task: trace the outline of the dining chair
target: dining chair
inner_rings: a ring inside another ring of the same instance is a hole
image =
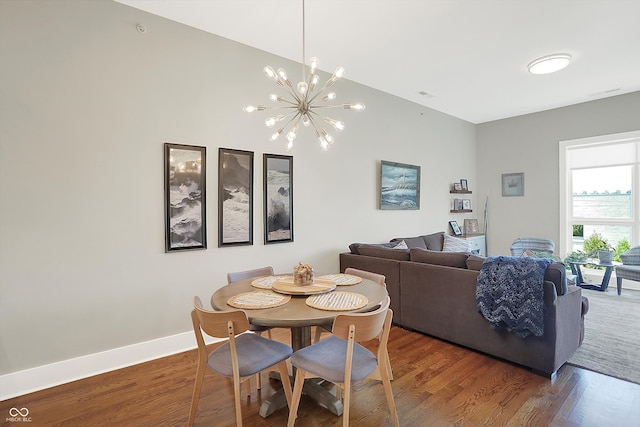
[[[349,274],[373,281],[386,288],[386,277],[383,275],[363,270],[353,268],[349,267],[344,272],[345,274]],[[332,324],[327,324],[323,325],[319,325],[315,327],[314,343],[319,342],[323,331],[331,332]]]
[[[265,276],[270,276],[274,275],[274,269],[270,266],[263,267],[249,270],[227,273],[227,280],[228,284],[251,278]],[[270,327],[250,324],[249,330],[261,336],[265,331],[268,338],[272,338]],[[256,373],[256,386],[259,391],[261,388],[261,378],[260,373]],[[250,394],[250,388],[249,386],[246,393]]]
[[[388,358],[387,345],[393,312],[389,308],[390,300],[387,295],[379,308],[374,311],[363,313],[338,314],[333,322],[332,336],[312,345],[296,351],[291,358],[292,365],[297,368],[287,427],[294,427],[304,381],[308,377],[320,377],[342,387],[344,391],[343,396],[343,427],[348,427],[352,384],[363,380],[376,373],[380,375],[394,426],[399,426],[399,421],[390,380],[386,369],[380,367],[385,365]],[[373,353],[358,342],[368,341],[379,338],[377,353]]]
[[[189,427],[193,425],[205,373],[207,368],[223,376],[233,379],[236,423],[238,427],[242,426],[242,419],[240,395],[240,387],[242,383],[261,371],[276,366],[280,373],[287,403],[291,403],[292,393],[286,361],[292,354],[292,348],[285,344],[254,334],[242,333],[249,329],[249,321],[245,311],[241,310],[223,311],[210,311],[203,308],[200,298],[196,296],[193,301],[194,307],[191,315],[198,348],[198,364],[188,422]],[[226,338],[229,340],[208,354],[204,339],[203,333],[209,336],[217,338]]]

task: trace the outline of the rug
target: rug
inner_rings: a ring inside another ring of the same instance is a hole
[[[619,297],[615,288],[603,292],[587,290],[582,290],[582,295],[589,299],[589,310],[585,318],[585,337],[583,343],[568,361],[569,364],[635,383],[640,384],[640,291],[624,290]]]

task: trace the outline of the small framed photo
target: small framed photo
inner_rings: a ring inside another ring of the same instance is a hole
[[[470,210],[471,208],[471,200],[469,199],[463,199],[463,210]]]
[[[455,236],[459,236],[462,235],[462,232],[457,222],[458,221],[449,221],[449,224],[453,233]]]
[[[478,220],[476,219],[465,219],[464,222],[464,234],[478,234],[479,232]]]
[[[468,189],[468,183],[467,179],[461,179],[460,182],[461,190],[467,191]]]
[[[455,191],[459,191],[462,190],[461,183],[455,183],[453,184],[454,188]]]
[[[524,173],[508,173],[506,174],[502,174],[502,197],[524,196]]]

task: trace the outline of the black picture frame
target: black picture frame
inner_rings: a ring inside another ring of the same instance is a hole
[[[253,245],[253,208],[254,152],[224,148],[219,148],[218,157],[218,247],[249,245]]]
[[[449,224],[452,231],[455,236],[459,236],[463,234],[456,220],[453,221],[449,221]]]
[[[460,180],[461,190],[466,191],[468,191],[468,180],[466,179],[462,179]]]
[[[420,166],[392,162],[381,160],[380,178],[380,183],[379,206],[381,210],[420,210],[420,176],[421,170]]]
[[[165,218],[165,253],[169,252],[200,249],[207,249],[206,212],[206,147],[168,143],[164,143],[164,190]]]
[[[263,154],[264,192],[264,244],[294,242],[293,223],[293,156],[271,154]]]

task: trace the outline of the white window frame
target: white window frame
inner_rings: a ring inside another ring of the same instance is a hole
[[[572,216],[572,187],[571,172],[567,165],[567,150],[577,146],[602,145],[626,143],[636,140],[640,140],[640,130],[629,132],[585,138],[561,141],[559,143],[559,178],[560,214],[559,254],[568,254],[572,245],[572,223],[578,220],[582,224],[630,225],[632,229],[632,239],[631,246],[640,245],[640,159],[633,159],[623,165],[632,165],[632,217],[628,219],[613,219],[605,221],[594,219],[577,219]],[[622,166],[619,164],[613,165],[604,163],[597,167]]]

